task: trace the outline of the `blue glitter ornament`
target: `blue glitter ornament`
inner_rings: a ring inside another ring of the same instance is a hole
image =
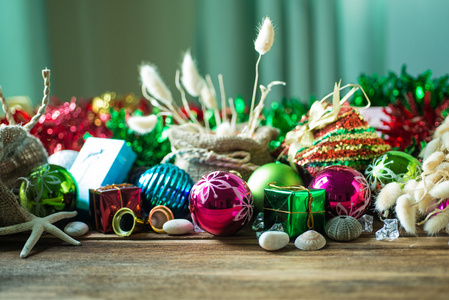
[[[146,221],[150,211],[154,206],[163,205],[169,208],[173,213],[175,218],[186,218],[189,214],[189,193],[194,183],[188,174],[183,170],[171,164],[165,164],[157,165],[148,170],[141,175],[138,181],[137,186],[141,188],[142,218]]]

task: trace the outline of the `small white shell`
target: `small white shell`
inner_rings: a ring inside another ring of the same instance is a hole
[[[326,245],[326,240],[323,235],[313,230],[308,230],[296,238],[295,242],[295,246],[300,249],[303,250],[310,251],[314,250],[318,250],[322,248]]]

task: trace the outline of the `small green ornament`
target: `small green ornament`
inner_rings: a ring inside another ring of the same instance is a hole
[[[422,167],[420,162],[414,157],[404,152],[398,151],[389,151],[374,160],[367,168],[365,172],[366,177],[370,185],[370,187],[373,192],[377,192],[388,183],[393,182],[404,183],[411,179],[417,178],[422,172]]]
[[[256,214],[259,212],[263,212],[264,202],[264,192],[265,188],[269,188],[268,184],[275,182],[277,186],[282,186],[303,185],[303,182],[298,173],[289,166],[285,164],[277,163],[269,163],[262,166],[255,170],[248,180],[248,185],[252,193],[253,197],[253,201],[255,209]]]
[[[78,191],[77,185],[75,180],[69,171],[61,166],[49,164],[46,164],[33,169],[20,186],[19,196],[21,205],[29,211],[39,217],[44,217],[59,211],[71,211],[75,209]]]

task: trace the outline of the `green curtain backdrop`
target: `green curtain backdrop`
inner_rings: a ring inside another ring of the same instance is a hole
[[[409,73],[417,74],[431,68],[438,77],[449,72],[449,63],[446,58],[449,41],[443,33],[449,24],[449,1],[441,0],[277,0],[174,0],[168,1],[146,0],[123,1],[117,0],[32,0],[0,0],[0,83],[6,96],[29,95],[36,104],[40,101],[42,93],[41,69],[47,66],[52,69],[52,94],[67,102],[72,96],[89,98],[107,91],[115,91],[121,94],[132,92],[140,94],[137,68],[142,61],[151,62],[158,66],[162,76],[175,93],[174,76],[185,51],[190,48],[201,72],[210,74],[217,85],[217,74],[223,74],[227,95],[233,97],[239,94],[249,101],[252,90],[254,77],[254,66],[257,56],[253,44],[256,34],[256,25],[269,15],[276,27],[275,44],[263,58],[260,66],[260,83],[265,85],[274,80],[287,81],[287,87],[275,87],[268,101],[278,100],[282,97],[299,98],[306,103],[311,93],[319,98],[331,91],[335,82],[341,79],[343,83],[355,82],[361,73],[384,75],[390,70],[398,72],[403,64],[407,64]]]

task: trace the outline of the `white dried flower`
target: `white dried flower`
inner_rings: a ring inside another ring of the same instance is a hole
[[[208,110],[209,109],[217,109],[218,107],[216,99],[207,85],[204,85],[201,90],[200,94],[201,100]]]
[[[435,198],[428,194],[424,194],[418,203],[418,207],[419,211],[422,215],[428,214],[429,213],[429,209],[434,209],[436,205],[435,202]]]
[[[447,149],[449,149],[449,132],[444,132],[446,133],[443,133],[441,137],[442,141],[442,145]]]
[[[195,97],[199,96],[203,87],[205,83],[204,79],[200,76],[197,68],[195,63],[192,58],[190,51],[187,51],[184,57],[182,65],[182,75],[181,80],[185,88],[189,94]]]
[[[263,55],[269,51],[273,44],[274,40],[274,30],[273,26],[269,17],[266,17],[263,22],[261,27],[260,27],[258,35],[254,43],[255,47],[255,50],[261,55]]]
[[[158,72],[156,66],[144,64],[140,66],[140,77],[143,85],[150,95],[159,100],[166,103],[172,103],[173,99],[172,95],[170,91],[161,78]]]
[[[396,208],[396,213],[399,220],[402,226],[408,233],[415,234],[416,228],[416,206],[412,206],[411,203],[412,204],[409,198],[409,195],[405,194],[405,195],[400,196],[397,201]]]
[[[449,198],[449,181],[443,181],[445,182],[441,182],[432,187],[432,188],[429,193],[429,194],[435,198],[441,198],[446,199],[444,198]]]
[[[436,151],[427,157],[427,158],[424,162],[422,167],[424,172],[430,171],[434,169],[439,165],[441,164],[445,157],[445,154],[441,151]]]
[[[445,211],[439,213],[439,214],[435,215],[428,220],[424,226],[424,230],[430,235],[434,235],[438,233],[446,227],[449,223],[449,210],[445,210]]]
[[[403,188],[403,193],[407,193],[407,194],[411,193],[415,193],[414,192],[418,183],[416,180],[412,179],[411,179],[407,181],[407,182]],[[414,200],[414,195],[413,198]]]
[[[396,182],[391,182],[384,186],[378,195],[376,201],[375,206],[377,211],[382,212],[389,209],[394,206],[398,198],[401,196],[402,192],[401,186]]]
[[[441,145],[441,140],[440,138],[436,138],[434,139],[428,143],[424,150],[423,160],[425,160],[434,152],[438,150],[438,149]]]
[[[224,122],[217,126],[216,131],[216,135],[221,137],[228,136],[232,136],[234,133],[233,128],[232,130],[231,124],[227,121]]]
[[[156,115],[152,114],[148,116],[133,116],[129,118],[128,117],[127,123],[128,127],[139,134],[145,134],[149,133],[154,130],[158,122],[158,119]]]

